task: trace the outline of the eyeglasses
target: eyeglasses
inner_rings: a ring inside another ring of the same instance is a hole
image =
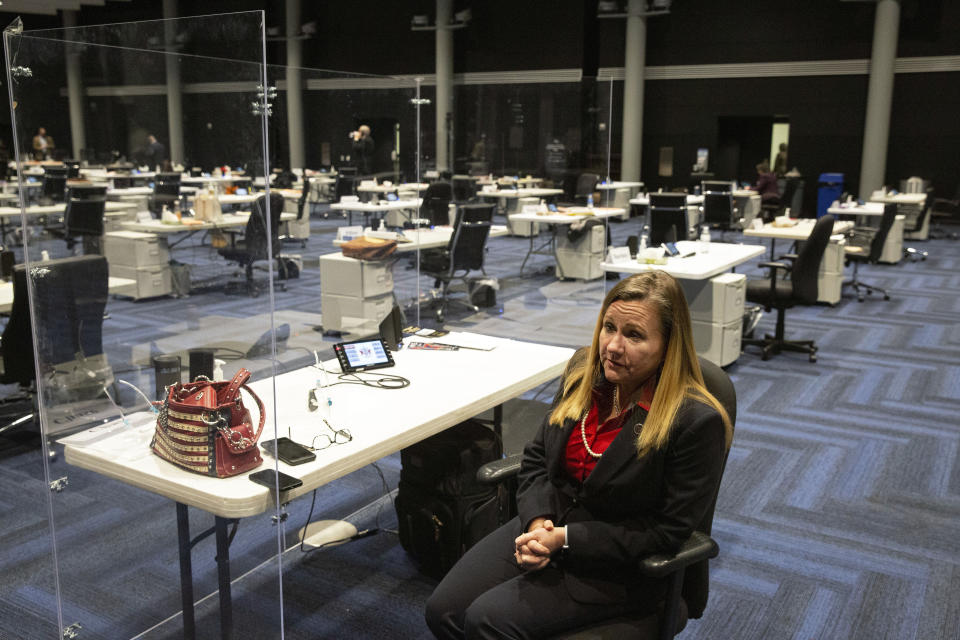
[[[324,433],[320,433],[314,437],[308,449],[312,451],[317,451],[325,449],[336,444],[344,444],[352,441],[352,435],[348,429],[334,429],[325,418],[322,421],[332,434]]]

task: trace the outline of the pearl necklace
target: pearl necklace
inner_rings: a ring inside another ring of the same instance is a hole
[[[594,452],[590,447],[586,436],[585,425],[586,419],[589,411],[581,418],[580,426],[582,441],[586,451],[593,458],[599,459],[604,454]],[[619,393],[619,387],[615,386],[613,397],[613,416],[619,416],[620,412]],[[599,412],[598,414],[598,429],[599,427]]]

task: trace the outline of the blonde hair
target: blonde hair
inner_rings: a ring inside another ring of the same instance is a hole
[[[631,276],[617,283],[605,297],[586,356],[571,360],[567,367],[560,401],[550,415],[550,423],[559,427],[566,419],[579,420],[589,410],[593,401],[592,389],[607,384],[599,354],[599,340],[605,314],[612,303],[618,301],[650,301],[658,312],[665,351],[649,413],[636,442],[638,455],[664,447],[668,441],[679,409],[685,399],[690,398],[712,407],[722,416],[728,447],[732,437],[732,427],[728,414],[718,400],[706,389],[693,341],[689,311],[682,289],[673,277],[661,271],[652,271]]]

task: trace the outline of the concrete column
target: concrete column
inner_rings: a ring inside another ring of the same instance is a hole
[[[437,28],[435,33],[436,83],[436,162],[437,170],[450,170],[452,166],[451,158],[449,158],[447,145],[449,133],[447,114],[453,114],[453,31],[448,28],[452,17],[453,0],[436,0],[436,24]],[[448,122],[451,128],[453,124],[452,117]]]
[[[630,0],[628,7],[624,70],[624,86],[621,166],[620,179],[626,181],[638,181],[641,175],[642,135],[644,99],[644,83],[646,36],[646,17],[641,15],[645,10],[645,0]]]
[[[86,149],[85,134],[85,125],[83,109],[84,104],[82,76],[80,62],[81,54],[80,50],[67,45],[66,58],[66,71],[71,143],[72,147],[70,157],[79,160],[81,151]],[[77,26],[77,12],[73,10],[63,10],[63,23],[65,28],[72,28]],[[66,39],[73,39],[69,32]]]
[[[899,0],[878,0],[876,9],[868,90],[859,190],[859,196],[865,199],[884,184],[894,79],[894,67],[896,59],[900,10]]]
[[[165,43],[168,51],[164,54],[166,72],[167,100],[168,132],[169,139],[168,146],[171,163],[185,163],[182,106],[182,90],[179,57],[172,51],[172,46],[176,32],[172,19],[177,17],[177,0],[163,0],[163,15],[166,22],[164,26]]]
[[[286,0],[286,43],[287,55],[286,78],[287,87],[286,94],[288,127],[289,161],[289,168],[305,168],[305,144],[303,110],[302,53],[302,41],[298,38],[301,20],[301,0]]]

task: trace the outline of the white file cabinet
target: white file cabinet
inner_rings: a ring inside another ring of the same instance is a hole
[[[367,261],[346,257],[339,252],[320,256],[321,290],[321,309],[323,328],[328,331],[348,331],[352,333],[372,333],[376,331],[380,321],[391,311],[393,303],[393,275],[391,267],[392,261]]]
[[[604,256],[605,248],[605,225],[601,224],[592,227],[572,243],[567,237],[565,226],[561,228],[556,240],[556,274],[558,278],[572,278],[590,280],[602,277],[604,273],[600,266]]]
[[[103,243],[104,255],[108,262],[110,276],[132,279],[137,283],[118,293],[131,296],[136,299],[168,295],[172,292],[169,249],[166,238],[156,234],[131,231],[117,231],[105,233]]]
[[[843,281],[844,258],[846,241],[844,235],[833,235],[827,246],[820,264],[818,275],[818,302],[826,303],[832,305],[836,304],[840,301]]]
[[[509,218],[509,215],[523,212],[525,206],[539,206],[540,199],[533,197],[525,197],[523,198],[507,198],[503,199],[506,204],[504,208],[507,219],[507,225],[510,235],[524,237],[537,236],[539,233],[539,224],[535,222],[521,221],[514,221]]]
[[[739,356],[741,349],[741,338],[745,297],[746,278],[743,274],[725,273],[708,280],[680,280],[690,309],[693,331],[694,344],[698,354],[720,366],[725,366],[735,361]]]

